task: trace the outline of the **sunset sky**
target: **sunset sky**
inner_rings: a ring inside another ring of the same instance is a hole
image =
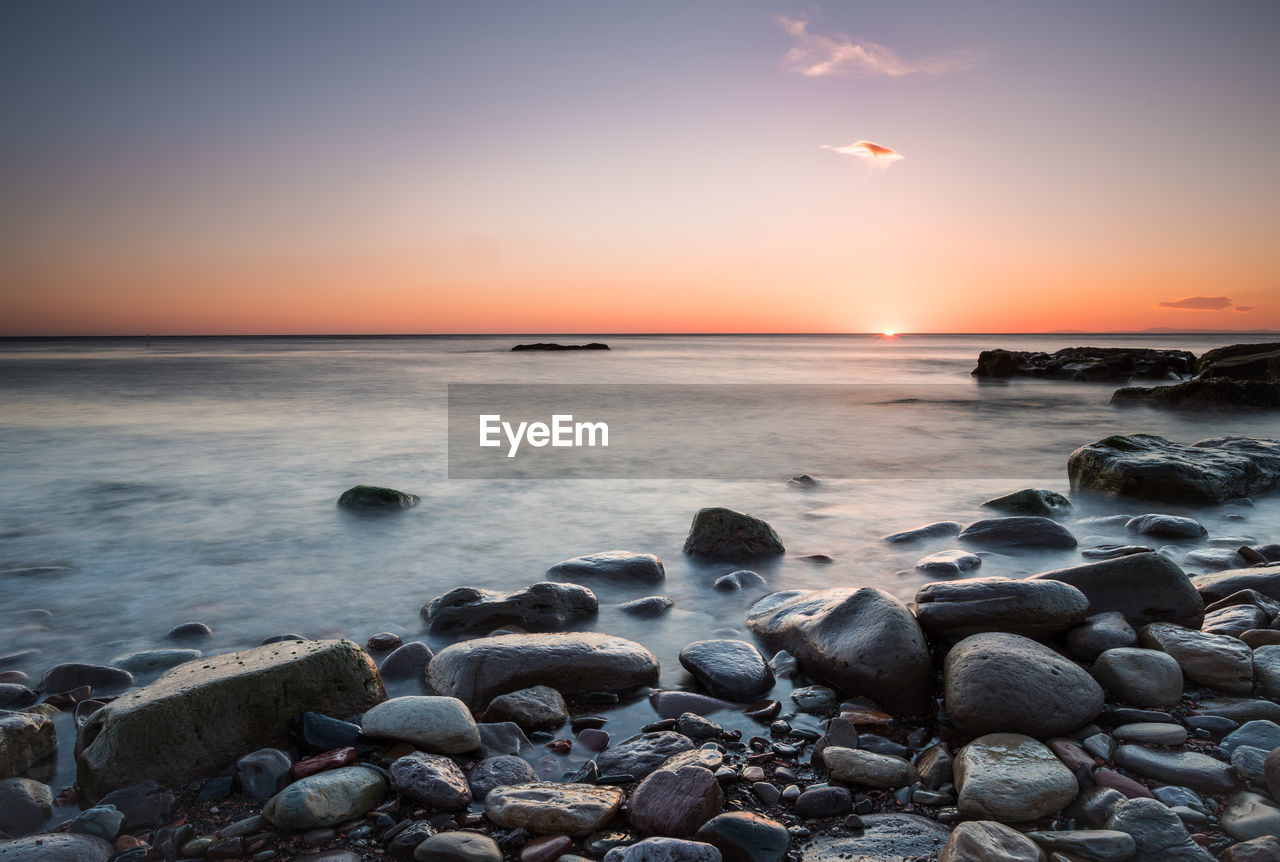
[[[714,0],[699,2],[170,2],[11,0],[0,6],[0,335],[309,333],[870,331],[995,332],[1153,328],[1280,329],[1280,2],[821,2]]]

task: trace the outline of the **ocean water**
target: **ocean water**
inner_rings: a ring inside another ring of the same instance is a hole
[[[358,640],[384,629],[444,647],[449,639],[424,634],[418,610],[434,597],[463,584],[507,591],[540,580],[548,566],[575,555],[617,549],[655,553],[666,563],[667,579],[662,585],[593,584],[602,612],[584,627],[638,639],[662,660],[664,687],[681,685],[680,647],[717,631],[744,631],[743,612],[758,595],[713,593],[712,580],[736,567],[691,561],[680,552],[692,515],[702,506],[729,505],[769,520],[790,553],[756,567],[773,589],[874,585],[908,601],[929,578],[912,569],[919,556],[956,545],[949,539],[909,548],[886,544],[883,535],[934,520],[976,521],[982,500],[1029,486],[1069,492],[1066,465],[1071,450],[1114,433],[1151,432],[1185,443],[1226,433],[1280,438],[1280,416],[1259,414],[1182,414],[1108,405],[1114,385],[1032,380],[978,381],[969,374],[982,348],[1050,350],[1084,343],[1203,350],[1241,340],[1231,336],[995,336],[610,336],[610,352],[510,353],[509,347],[530,337],[196,338],[0,340],[0,655],[30,649],[37,653],[20,667],[34,677],[61,660],[104,662],[131,651],[161,647],[170,626],[194,619],[216,631],[207,652],[244,648],[283,632]],[[749,408],[755,422],[747,435],[719,399],[686,400],[665,420],[755,468],[743,479],[710,479],[648,451],[638,478],[450,479],[448,452],[448,384],[767,385]],[[1076,515],[1169,511],[1199,517],[1213,536],[1280,541],[1280,501],[1263,497],[1254,507],[1183,508],[1079,499]],[[393,517],[353,517],[334,506],[340,492],[358,483],[387,485],[421,495],[421,505]],[[1020,576],[1081,561],[1079,550],[989,555],[977,574]],[[652,592],[669,595],[676,606],[664,617],[637,621],[614,605]],[[1072,526],[1080,542],[1123,541],[1123,534]],[[825,480],[813,489],[787,485],[787,478],[808,471]],[[830,556],[828,565],[803,559],[812,553]],[[1164,549],[1178,560],[1192,545]]]

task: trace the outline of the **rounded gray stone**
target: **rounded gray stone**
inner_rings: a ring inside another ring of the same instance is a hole
[[[1178,663],[1172,656],[1157,650],[1123,647],[1107,650],[1098,656],[1091,669],[1092,676],[1100,683],[1119,701],[1136,707],[1161,709],[1175,706],[1180,702],[1183,689],[1183,673]]]
[[[362,730],[369,738],[407,742],[422,750],[444,754],[464,753],[478,748],[481,741],[476,722],[465,704],[457,698],[442,696],[407,696],[389,699],[365,712],[362,721]]]
[[[931,637],[962,637],[985,632],[1008,632],[1034,638],[1063,632],[1083,622],[1089,609],[1088,599],[1078,589],[1058,581],[1017,580],[999,577],[989,577],[930,583],[922,587],[915,595],[916,613],[922,627]]]
[[[996,733],[979,737],[960,750],[955,757],[954,770],[960,812],[968,818],[993,820],[1006,823],[1032,820],[1058,812],[1076,797],[1079,787],[1071,771],[1043,744],[1027,736],[1013,733]]]

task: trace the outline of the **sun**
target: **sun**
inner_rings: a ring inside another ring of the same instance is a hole
[[[890,329],[886,329],[880,333],[882,337],[889,338],[893,338],[897,336],[897,331]]]

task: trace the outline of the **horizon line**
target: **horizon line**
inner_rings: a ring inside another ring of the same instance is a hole
[[[1141,330],[1001,330],[977,331],[895,331],[891,334],[881,331],[728,331],[532,332],[387,332],[348,333],[328,332],[300,333],[206,333],[192,332],[180,333],[44,334],[0,335],[0,340],[116,338],[121,339],[206,338],[338,338],[511,337],[553,338],[682,336],[689,337],[742,337],[765,336],[788,337],[825,336],[869,336],[887,338],[911,336],[1062,335],[1205,335],[1237,334],[1278,335],[1280,330],[1270,329],[1195,329],[1150,328]]]

